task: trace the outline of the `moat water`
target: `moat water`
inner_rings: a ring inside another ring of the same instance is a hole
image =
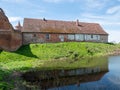
[[[26,85],[26,90],[120,90],[120,56],[110,56],[106,58],[105,56],[104,60],[105,60],[108,62],[102,65],[104,66],[97,66],[90,68],[85,68],[69,70],[62,70],[44,71],[34,72],[29,72],[22,77],[27,81],[25,82],[32,82],[32,84],[30,83]],[[103,59],[103,57],[100,58]]]

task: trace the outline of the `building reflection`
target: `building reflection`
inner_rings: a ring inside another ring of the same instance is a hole
[[[28,72],[24,74],[26,75],[23,75],[23,78],[27,81],[29,85],[25,85],[28,87],[25,87],[29,90],[29,89],[32,90],[56,90],[56,88],[62,88],[63,86],[76,85],[76,87],[79,87],[81,83],[89,82],[93,81],[97,81],[101,79],[106,72],[108,72],[108,69],[105,65],[106,69],[106,71],[104,68],[104,71],[99,68],[101,67],[87,68],[74,69],[68,70],[59,70],[43,71],[36,72],[32,73],[34,72]],[[34,88],[34,89],[31,88],[35,87]]]

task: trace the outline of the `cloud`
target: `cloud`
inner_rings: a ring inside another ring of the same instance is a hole
[[[116,13],[120,11],[120,6],[116,6],[109,8],[106,13],[108,14],[112,14]]]
[[[115,42],[119,43],[120,41],[119,37],[120,39],[120,31],[118,30],[107,30],[105,31],[109,32],[109,42]]]
[[[16,22],[22,20],[22,18],[20,17],[8,17],[8,18],[11,23]]]
[[[44,0],[45,2],[56,3],[63,1],[64,0]]]
[[[3,2],[15,3],[20,3],[25,1],[27,0],[0,0]]]
[[[80,19],[87,21],[93,22],[97,22],[103,25],[116,25],[114,26],[119,25],[120,25],[120,22],[118,18],[120,18],[119,14],[111,15],[95,15],[91,13],[85,13],[81,14],[81,15]]]
[[[104,19],[104,17],[102,16],[94,15],[90,13],[82,13],[81,16],[86,18],[93,19]]]
[[[89,9],[93,8],[91,9],[96,8],[97,10],[100,9],[104,8],[106,4],[108,1],[109,0],[84,0],[85,4],[85,6]]]
[[[119,21],[120,16],[119,11],[118,13],[110,15],[104,14],[106,15],[98,15],[91,13],[82,13],[80,16],[82,17],[79,17],[80,21],[87,22],[91,22],[98,23],[102,26],[105,31],[109,33],[109,42],[113,41],[118,42],[120,42],[120,38],[119,40],[120,36],[120,29],[119,31],[120,25],[120,19]]]
[[[43,1],[51,3],[55,3],[66,2],[74,2],[79,0],[43,0]]]

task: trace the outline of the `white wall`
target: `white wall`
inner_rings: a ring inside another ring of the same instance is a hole
[[[100,35],[96,35],[88,34],[74,34],[76,35],[72,34],[69,34],[68,37],[69,40],[84,41],[84,40],[87,41],[93,41],[91,40],[95,41],[96,39],[96,41],[100,40]]]
[[[75,40],[75,35],[73,34],[69,34],[68,37],[69,40]]]
[[[85,40],[100,40],[100,35],[85,35]]]
[[[84,39],[84,35],[82,34],[75,34],[75,40],[79,41],[83,41]]]

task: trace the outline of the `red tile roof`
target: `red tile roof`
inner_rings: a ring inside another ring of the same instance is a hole
[[[72,33],[76,34],[74,33],[85,34],[104,34],[108,35],[109,34],[105,32],[99,24],[95,23],[89,23],[79,22],[78,21],[79,25],[77,25],[77,21],[65,21],[51,20],[39,19],[35,19],[25,18],[24,21],[22,32],[35,32],[50,33]]]

